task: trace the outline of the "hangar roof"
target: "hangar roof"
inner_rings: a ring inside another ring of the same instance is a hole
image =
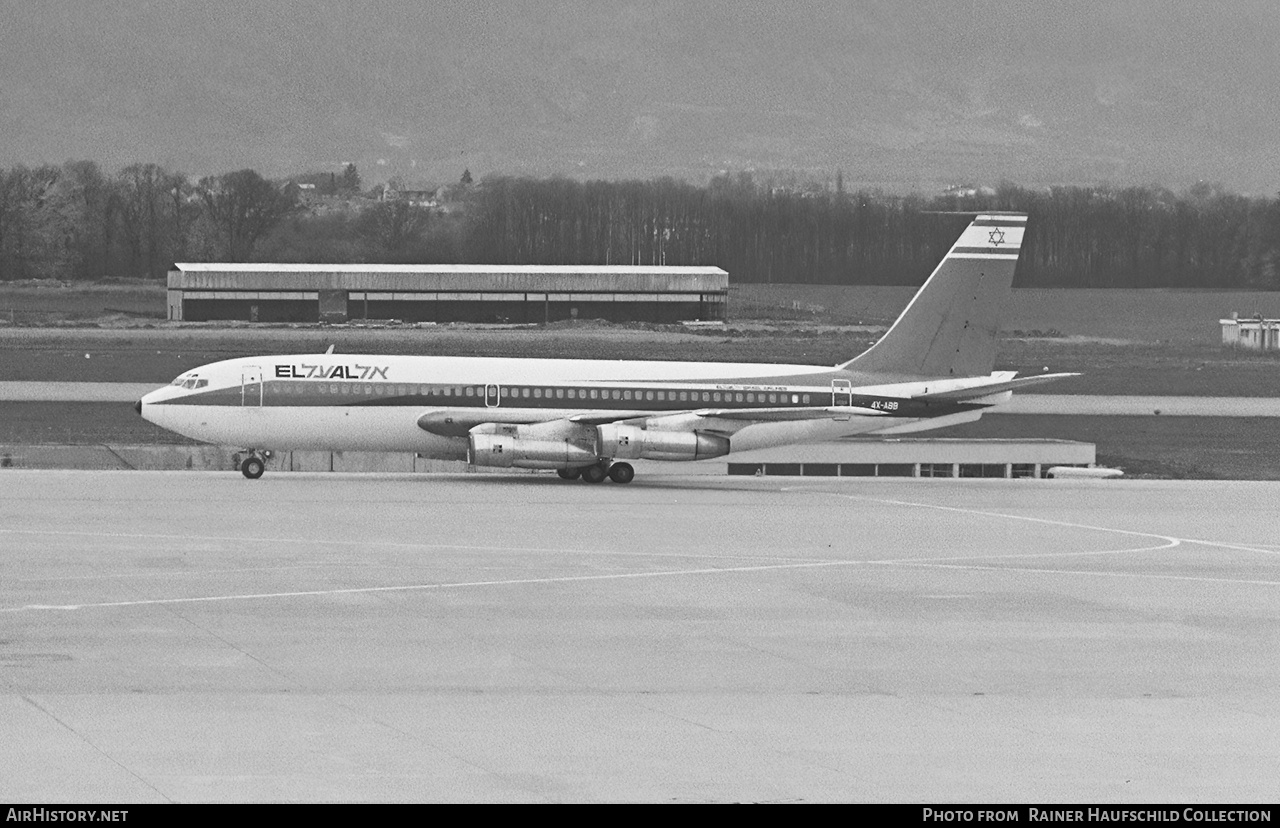
[[[250,263],[176,263],[173,268],[186,272],[365,273],[444,274],[448,273],[555,274],[571,274],[594,275],[601,274],[728,275],[722,268],[711,266],[646,266],[624,265],[487,265],[465,264],[336,264]]]
[[[179,290],[327,290],[424,291],[718,292],[728,290],[728,273],[719,267],[703,266],[559,265],[437,265],[345,264],[213,263],[176,263],[168,276],[168,288]]]

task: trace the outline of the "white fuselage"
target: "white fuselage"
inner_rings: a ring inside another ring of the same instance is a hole
[[[826,439],[890,429],[900,432],[976,419],[979,412],[932,410],[925,416],[909,416],[910,397],[922,393],[977,386],[1008,376],[855,385],[848,373],[822,366],[764,364],[354,355],[270,355],[207,364],[142,398],[140,413],[150,422],[197,440],[239,447],[280,450],[304,449],[413,452],[443,460],[467,457],[466,423],[632,422],[656,431],[702,430],[732,437],[732,451]],[[462,423],[457,432],[440,433],[418,422],[423,417]]]

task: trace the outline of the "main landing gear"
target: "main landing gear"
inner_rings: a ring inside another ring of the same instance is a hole
[[[265,471],[265,460],[255,452],[251,452],[240,464],[240,472],[248,479],[255,480],[261,477]]]
[[[622,462],[610,464],[605,463],[574,469],[565,469],[557,470],[558,476],[565,480],[581,479],[589,483],[599,483],[604,481],[607,477],[616,483],[623,484],[630,483],[635,477],[635,470],[629,463]]]

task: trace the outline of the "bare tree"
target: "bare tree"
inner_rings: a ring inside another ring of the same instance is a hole
[[[247,169],[215,177],[206,177],[200,181],[199,190],[207,214],[219,232],[227,261],[246,261],[250,257],[257,242],[297,208],[298,204],[296,189],[279,186],[263,178],[255,171]]]
[[[0,279],[55,278],[63,275],[59,253],[63,249],[61,229],[64,223],[55,208],[55,189],[61,173],[57,167],[45,166],[33,169],[19,165],[0,174]]]
[[[360,232],[369,239],[373,258],[393,262],[403,261],[407,255],[412,255],[412,248],[420,241],[429,224],[430,212],[427,208],[416,206],[402,200],[383,201],[362,213],[360,220]]]

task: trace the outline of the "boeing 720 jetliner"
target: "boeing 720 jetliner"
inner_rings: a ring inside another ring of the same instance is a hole
[[[240,471],[251,480],[263,475],[262,450],[404,451],[438,459],[463,460],[477,466],[555,469],[562,478],[629,483],[636,473],[628,460],[697,461],[746,450],[865,434],[897,435],[974,421],[989,407],[1010,399],[1012,390],[1073,374],[1053,374],[1016,378],[1016,372],[993,372],[999,311],[1010,289],[1026,225],[1025,214],[993,213],[976,216],[886,334],[863,354],[837,366],[695,362],[347,355],[336,354],[267,356],[220,361],[183,374],[168,386],[147,394],[134,407],[149,422],[198,440],[249,449]]]

